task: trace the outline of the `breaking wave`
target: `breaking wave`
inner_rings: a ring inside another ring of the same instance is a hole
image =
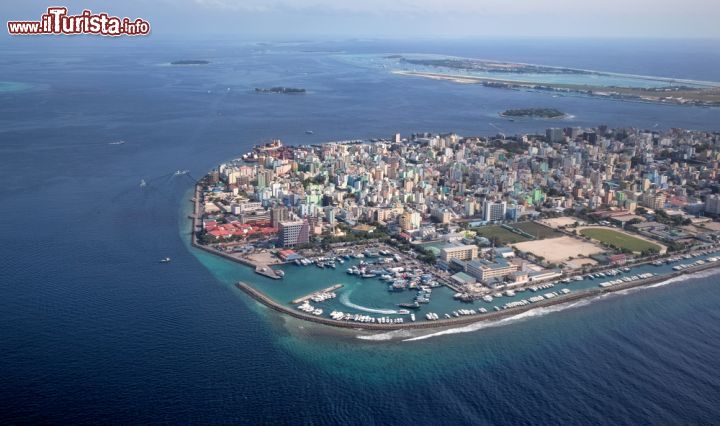
[[[429,334],[403,339],[404,342],[422,340],[438,336],[453,334],[472,332],[483,329],[497,327],[525,320],[531,318],[547,315],[547,314],[577,307],[585,306],[591,303],[593,299],[603,298],[604,294],[593,298],[585,299],[565,304],[554,305],[547,307],[541,307],[533,309],[508,317],[491,321],[483,321],[466,325],[461,327],[444,330]]]
[[[378,341],[384,341],[391,340],[397,338],[408,338],[414,336],[410,330],[402,329],[398,330],[394,330],[389,332],[381,333],[366,335],[360,335],[356,337],[361,340]]]
[[[371,335],[356,336],[359,339],[377,341],[384,341],[401,338],[403,342],[417,341],[444,335],[474,332],[483,329],[497,327],[565,310],[586,306],[594,302],[608,297],[625,295],[646,289],[661,287],[676,283],[684,282],[690,279],[706,278],[720,273],[720,269],[710,269],[687,275],[682,275],[652,284],[603,294],[572,302],[545,307],[540,307],[508,317],[491,321],[481,321],[460,327],[443,330],[428,334],[416,335],[422,330],[399,330]]]

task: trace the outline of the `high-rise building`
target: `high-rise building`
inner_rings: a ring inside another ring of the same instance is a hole
[[[553,143],[560,142],[564,141],[565,137],[565,136],[564,132],[562,128],[549,128],[547,129],[546,130],[546,137],[549,142]]]
[[[332,206],[329,206],[325,207],[325,218],[327,222],[331,225],[335,225],[336,220],[335,215],[335,208]]]
[[[712,194],[707,196],[705,203],[705,210],[706,214],[713,215],[720,215],[720,196],[716,194]]]
[[[296,221],[291,221],[281,222],[280,225],[279,242],[284,247],[292,247],[301,244],[307,244],[309,241],[309,223],[305,220],[300,220]]]
[[[399,220],[399,224],[403,231],[411,231],[416,230],[420,228],[421,221],[421,217],[419,213],[414,211],[406,211],[400,216]]]
[[[483,216],[484,220],[488,222],[501,221],[505,219],[507,204],[505,201],[499,202],[485,200],[483,207]]]
[[[643,205],[648,208],[655,210],[662,209],[665,207],[666,197],[664,193],[647,192],[643,194],[642,201]]]
[[[270,213],[272,228],[279,229],[280,223],[288,220],[289,216],[287,208],[283,206],[272,207]]]

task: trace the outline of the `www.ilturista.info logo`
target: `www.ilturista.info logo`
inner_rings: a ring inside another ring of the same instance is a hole
[[[107,36],[121,36],[125,35],[132,36],[146,35],[150,33],[150,23],[140,18],[133,20],[112,16],[105,13],[94,14],[89,10],[83,10],[82,14],[67,16],[68,9],[64,7],[49,7],[46,14],[42,15],[39,21],[7,21],[8,33],[14,35],[65,35],[88,34]]]

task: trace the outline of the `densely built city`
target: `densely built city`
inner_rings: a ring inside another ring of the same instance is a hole
[[[198,182],[194,228],[196,245],[256,267],[256,272],[279,280],[284,274],[271,266],[287,263],[335,268],[337,262],[355,257],[380,258],[381,262],[365,262],[347,269],[347,273],[387,281],[389,291],[417,290],[417,297],[406,306],[413,308],[430,297],[424,288],[445,285],[454,290],[455,298],[464,301],[496,299],[523,290],[541,291],[558,282],[619,275],[626,265],[680,260],[672,254],[712,248],[720,238],[720,224],[714,220],[720,213],[717,179],[720,134],[677,129],[661,132],[601,127],[595,128],[549,128],[544,134],[498,135],[490,137],[422,133],[365,141],[345,141],[306,146],[285,146],[277,139],[218,167]],[[419,270],[424,278],[409,276],[409,270]],[[502,310],[519,301],[494,307]],[[562,296],[550,291],[545,297]]]

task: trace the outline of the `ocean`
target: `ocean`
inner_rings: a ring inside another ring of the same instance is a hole
[[[720,81],[720,46],[709,41],[486,40],[293,42],[260,44],[231,41],[99,40],[67,37],[60,39],[13,39],[0,42],[0,207],[0,414],[3,423],[225,423],[387,424],[391,423],[710,424],[720,415],[720,312],[719,274],[705,273],[619,296],[614,295],[568,307],[535,311],[498,322],[426,335],[364,335],[337,331],[287,318],[260,306],[233,286],[238,277],[254,279],[245,268],[189,248],[187,216],[192,179],[274,137],[290,145],[428,131],[478,135],[538,131],[553,126],[630,126],[659,129],[674,127],[720,130],[720,109],[668,106],[502,90],[404,77],[357,67],[338,59],[341,54],[417,52],[525,62],[646,75]],[[502,121],[496,115],[507,108],[555,107],[574,116],[562,121]],[[306,95],[255,94],[254,87],[305,87]],[[207,59],[206,66],[167,66],[178,59]],[[168,255],[172,264],[157,263]]]

